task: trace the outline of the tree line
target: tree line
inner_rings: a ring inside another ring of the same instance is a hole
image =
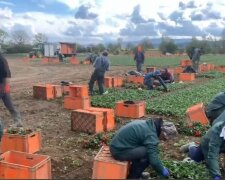
[[[203,53],[215,53],[213,54],[221,53],[225,53],[225,29],[221,32],[221,36],[219,39],[203,36],[200,41],[196,37],[192,37],[191,41],[184,47],[175,43],[173,39],[167,36],[163,36],[160,43],[158,47],[162,54],[171,53],[171,54],[178,53],[184,53],[184,52],[188,53],[194,47],[202,48]],[[1,49],[7,53],[28,53],[39,44],[48,42],[48,39],[46,35],[41,33],[37,33],[32,37],[29,36],[26,31],[22,30],[16,30],[9,34],[5,30],[0,29],[0,45]],[[151,49],[155,48],[150,38],[147,37],[136,43],[128,42],[124,43],[122,38],[118,38],[116,42],[107,44],[107,45],[102,43],[96,44],[87,45],[87,46],[80,44],[76,44],[77,53],[97,53],[102,52],[105,48],[111,53],[116,55],[122,53],[128,54],[131,52],[135,52],[137,48],[137,44],[142,46],[143,50]]]

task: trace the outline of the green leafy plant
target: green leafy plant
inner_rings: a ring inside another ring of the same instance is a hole
[[[99,148],[103,145],[109,145],[110,142],[115,134],[115,132],[111,131],[113,132],[101,133],[94,135],[88,139],[87,139],[82,142],[83,148],[88,148],[95,149]]]
[[[168,168],[170,172],[171,177],[175,179],[211,179],[208,177],[210,177],[209,173],[205,165],[196,163],[178,161],[168,160],[163,160],[163,162],[164,166]]]

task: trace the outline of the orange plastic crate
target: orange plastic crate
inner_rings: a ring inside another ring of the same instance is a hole
[[[12,150],[24,152],[29,153],[34,153],[38,152],[41,148],[41,133],[37,131],[35,132],[33,132],[27,135],[10,134],[5,132],[6,133],[3,133],[1,144],[1,151],[2,153],[7,151]]]
[[[30,154],[22,152],[14,151],[9,151],[7,152],[6,152],[0,156],[0,179],[51,179],[51,160],[49,156],[42,155]]]
[[[143,76],[139,76],[132,75],[128,76],[128,77],[127,81],[131,83],[142,84],[144,84],[144,77]]]
[[[59,64],[60,62],[58,58],[54,57],[49,57],[48,60],[48,62],[55,64]]]
[[[186,114],[190,121],[191,120],[193,122],[199,122],[203,124],[208,124],[208,122],[209,122],[207,117],[206,116],[204,109],[204,107],[203,103],[198,103],[200,104],[197,104],[188,108],[186,112]]]
[[[210,67],[210,71],[214,70],[215,69],[215,65],[213,64],[208,64]]]
[[[114,159],[111,155],[109,148],[110,147],[104,146],[103,146],[95,157],[94,159],[93,168],[92,179],[127,179],[128,174],[129,170],[129,162],[127,161],[118,161]]]
[[[183,68],[182,67],[178,67],[174,69],[174,74],[179,74],[183,72]]]
[[[218,66],[216,69],[218,70],[216,71],[225,72],[225,66]]]
[[[111,77],[105,77],[104,80],[104,85],[106,88],[110,88],[113,87],[113,78]]]
[[[88,92],[88,86],[86,85],[73,85],[69,86],[69,96],[72,97],[89,97]]]
[[[71,130],[74,131],[84,132],[92,134],[96,133],[100,133],[104,131],[103,123],[104,117],[103,112],[90,112],[92,111],[77,109],[79,110],[76,110],[72,111],[71,116]]]
[[[180,81],[194,81],[195,79],[195,73],[180,73],[179,78]]]
[[[69,94],[69,86],[65,85],[63,85],[61,86],[62,90],[62,94],[67,95]]]
[[[199,67],[199,72],[205,72],[210,71],[211,65],[209,64],[200,64]]]
[[[104,131],[109,131],[114,129],[115,125],[115,120],[114,111],[113,109],[103,108],[99,108],[91,107],[87,110],[89,111],[96,112],[103,112],[104,117],[103,121]]]
[[[146,70],[147,73],[156,71],[156,67],[147,67]]]
[[[52,85],[37,85],[33,86],[33,94],[34,98],[39,99],[47,100],[52,99],[54,99],[54,89]]]
[[[121,77],[112,77],[112,87],[121,87],[123,84],[123,78]]]
[[[49,62],[48,58],[44,57],[46,58],[42,58],[41,60],[41,64],[47,64]]]
[[[190,60],[181,60],[180,63],[181,67],[193,66],[192,65],[192,61]]]
[[[73,110],[78,109],[86,109],[90,108],[90,97],[75,97],[65,96],[64,99],[64,108],[67,109]]]
[[[71,57],[69,60],[71,64],[75,64],[76,65],[80,63],[78,59],[75,57]]]
[[[145,111],[146,103],[143,101],[134,101],[134,104],[128,104],[124,102],[126,101],[120,101],[116,103],[115,110],[115,114],[116,116],[132,118],[139,118],[145,116]]]
[[[52,85],[54,90],[54,96],[55,98],[62,97],[62,89],[60,85]]]

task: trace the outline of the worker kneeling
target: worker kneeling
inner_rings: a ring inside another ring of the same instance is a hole
[[[160,174],[165,177],[169,177],[169,172],[167,168],[163,166],[159,156],[158,146],[159,142],[159,138],[164,139],[172,138],[170,137],[178,134],[173,123],[165,122],[160,118],[153,120],[137,120],[129,123],[124,126],[120,129],[118,131],[112,140],[110,144],[110,150],[112,155],[116,160],[125,161],[131,161],[132,163],[128,179],[133,179],[140,178],[144,170],[150,165],[154,170]]]
[[[212,126],[208,131],[202,138],[200,144],[201,145],[198,145],[194,143],[190,143],[185,145],[180,148],[181,152],[186,153],[188,153],[188,155],[193,161],[198,162],[205,161],[211,175],[214,180],[218,180],[222,179],[219,164],[219,154],[223,153],[224,155],[225,151],[225,122],[224,118],[225,114],[225,110],[221,115],[216,118],[213,123]]]

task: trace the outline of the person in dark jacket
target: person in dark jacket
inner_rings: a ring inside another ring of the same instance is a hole
[[[215,119],[224,112],[225,108],[225,92],[221,92],[217,94],[208,104],[205,108],[205,111],[206,115],[210,122],[211,125]],[[224,118],[225,120],[225,115]]]
[[[19,111],[17,111],[12,102],[10,94],[10,86],[8,82],[8,78],[11,78],[11,73],[8,64],[7,60],[3,57],[1,53],[0,54],[0,97],[2,100],[6,108],[8,109],[12,116],[14,121],[14,125],[20,127],[22,126],[21,116]]]
[[[168,137],[174,133],[178,132],[166,131],[163,125],[163,120],[160,118],[158,118],[154,120],[141,120],[133,121],[127,124],[117,131],[110,144],[110,151],[112,155],[116,160],[125,161],[131,161],[132,163],[131,167],[129,172],[128,179],[137,179],[141,177],[143,171],[149,166],[150,166],[158,173],[165,177],[169,177],[169,172],[167,168],[163,166],[159,156],[158,143],[159,145],[159,137]]]
[[[160,84],[164,87],[165,91],[168,91],[168,89],[166,85],[160,76],[161,76],[161,74],[160,70],[156,70],[155,72],[151,72],[145,75],[144,78],[144,84],[149,88],[147,89],[152,90],[154,89],[153,84],[154,80],[158,80]]]
[[[160,76],[165,83],[170,83],[174,82],[174,78],[172,74],[169,72],[167,68],[163,68],[165,69],[161,70],[161,75]]]
[[[187,152],[189,157],[196,162],[200,162],[205,161],[208,169],[212,177],[212,179],[216,180],[220,180],[223,178],[222,177],[219,165],[219,156],[221,153],[225,154],[225,124],[224,117],[225,113],[223,112],[221,115],[216,118],[212,124],[212,126],[202,138],[200,144],[200,145],[187,144],[186,147],[188,147],[187,151],[186,150],[186,148],[183,148],[183,152],[185,151]]]
[[[198,72],[199,62],[200,62],[201,50],[199,48],[195,48],[193,53],[192,57],[191,61],[192,60],[194,70],[197,72]]]
[[[105,72],[109,70],[109,65],[108,52],[106,51],[105,50],[102,54],[102,56],[97,57],[93,66],[94,66],[95,69],[93,73],[89,82],[89,92],[92,97],[93,93],[93,89],[95,81],[99,82],[98,83],[100,96],[104,94],[104,78]]]
[[[144,64],[145,57],[141,47],[139,45],[137,52],[136,52],[134,57],[134,61],[136,61],[136,67],[138,72],[141,72],[142,70],[142,64]]]

